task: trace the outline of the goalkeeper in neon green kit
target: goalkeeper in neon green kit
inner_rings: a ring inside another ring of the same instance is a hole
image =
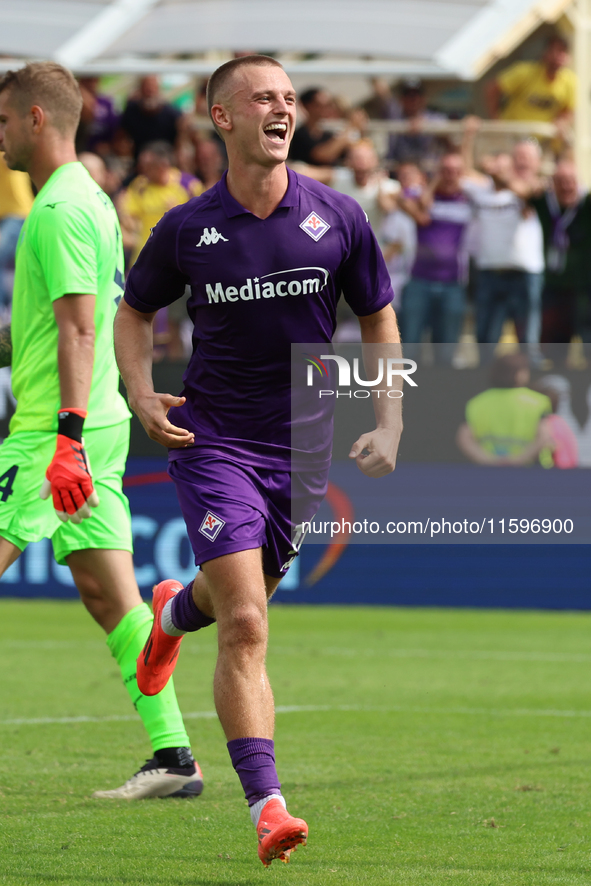
[[[12,380],[17,406],[8,437],[0,448],[0,575],[16,560],[29,542],[51,537],[57,562],[68,564],[85,607],[107,633],[107,644],[120,667],[123,681],[151,739],[154,756],[119,789],[95,792],[96,798],[127,798],[199,795],[203,786],[201,772],[194,762],[172,684],[155,697],[142,696],[136,685],[136,660],[150,632],[152,615],[140,596],[133,569],[129,505],[122,491],[122,477],[128,450],[130,413],[119,392],[112,340],[113,321],[123,282],[121,237],[114,206],[77,160],[73,143],[83,102],[76,81],[68,70],[50,62],[32,64],[0,77],[0,147],[9,168],[28,172],[39,193],[23,229],[17,252],[11,327],[0,330],[0,365],[12,365]]]

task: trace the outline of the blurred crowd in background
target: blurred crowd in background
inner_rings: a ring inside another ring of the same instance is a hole
[[[374,78],[368,99],[355,108],[319,85],[299,94],[298,124],[290,152],[291,167],[355,198],[363,207],[381,245],[391,277],[404,342],[432,342],[433,360],[460,366],[467,360],[461,344],[511,341],[527,343],[533,366],[549,364],[548,344],[571,343],[565,360],[584,366],[584,350],[571,347],[591,340],[591,206],[589,194],[581,187],[570,142],[576,95],[576,78],[569,66],[569,47],[561,35],[551,35],[540,58],[510,65],[487,84],[486,97],[489,119],[554,124],[553,135],[539,140],[525,132],[514,136],[509,150],[488,151],[479,118],[467,115],[453,132],[444,113],[427,105],[424,83],[415,78],[391,83]],[[208,121],[204,82],[197,85],[192,112],[182,111],[167,99],[156,76],[144,76],[122,104],[102,89],[98,77],[79,80],[84,102],[77,142],[80,161],[114,202],[122,225],[127,269],[131,267],[154,225],[165,212],[210,188],[222,177],[226,163],[224,147]],[[9,323],[14,252],[20,231],[34,197],[27,176],[9,171],[0,159],[0,317]],[[183,359],[191,350],[190,328],[182,300],[161,313],[156,328],[155,358]],[[358,334],[355,319],[342,304],[336,340],[355,340]],[[397,121],[400,125],[376,141],[374,121]]]

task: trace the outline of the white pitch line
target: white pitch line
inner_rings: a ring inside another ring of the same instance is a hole
[[[449,714],[476,716],[566,718],[591,718],[591,710],[529,709],[518,708],[514,709],[499,709],[459,707],[384,706],[344,705],[294,705],[292,706],[275,706],[276,714],[343,712],[363,712],[389,714],[393,713],[434,715]],[[139,715],[114,715],[102,717],[82,716],[53,718],[49,717],[8,719],[0,721],[0,727],[5,726],[62,725],[67,724],[121,722],[139,721]],[[215,710],[183,713],[184,719],[215,719],[217,715]]]

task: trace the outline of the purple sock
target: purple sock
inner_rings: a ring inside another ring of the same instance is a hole
[[[172,600],[170,616],[175,627],[179,630],[187,632],[193,632],[213,624],[216,620],[207,616],[199,610],[194,601],[192,593],[193,580],[187,586],[178,592]]]
[[[230,741],[227,745],[233,766],[238,774],[248,802],[250,807],[268,795],[281,793],[281,786],[276,772],[273,740],[261,738],[243,738]]]

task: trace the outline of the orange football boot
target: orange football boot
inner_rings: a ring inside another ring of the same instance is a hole
[[[137,660],[137,683],[140,690],[144,695],[153,696],[162,691],[168,682],[176,665],[182,636],[173,637],[166,634],[161,625],[161,616],[164,605],[184,587],[180,582],[173,580],[164,580],[153,588],[153,608],[154,620],[150,634],[144,647]]]
[[[309,828],[304,820],[292,817],[286,810],[278,799],[271,799],[263,808],[257,827],[258,843],[258,855],[264,866],[269,866],[274,859],[278,859],[286,863],[289,862],[290,855],[299,844],[306,845]]]

